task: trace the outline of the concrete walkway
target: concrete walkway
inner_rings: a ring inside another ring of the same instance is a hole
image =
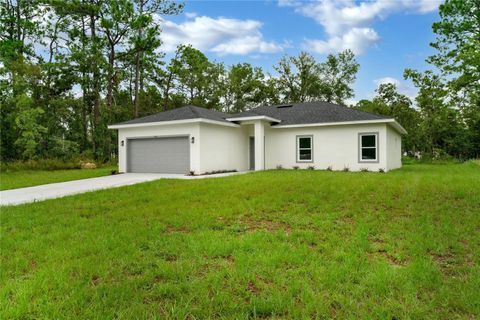
[[[150,181],[161,179],[198,179],[219,177],[223,177],[240,173],[236,172],[233,173],[228,173],[212,175],[196,176],[187,176],[180,174],[160,174],[138,173],[129,173],[100,177],[57,183],[42,185],[31,187],[0,191],[0,205],[14,205],[45,200],[98,190],[130,185]]]

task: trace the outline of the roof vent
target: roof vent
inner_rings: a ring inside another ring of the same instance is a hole
[[[291,104],[285,104],[283,105],[278,105],[277,108],[286,108],[293,107],[293,105]]]

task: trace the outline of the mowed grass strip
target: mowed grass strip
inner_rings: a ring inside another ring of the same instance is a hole
[[[69,181],[103,176],[110,175],[112,170],[116,170],[116,167],[103,167],[105,168],[91,169],[80,169],[58,170],[47,171],[45,170],[26,170],[22,171],[0,172],[0,190],[6,190],[41,185],[45,184]]]
[[[163,319],[206,318],[243,318],[434,319],[476,319],[480,315],[480,167],[473,162],[465,164],[445,165],[411,165],[386,174],[291,170],[270,171],[208,180],[163,180],[14,207],[1,208],[1,233],[0,318],[110,319],[153,318]]]

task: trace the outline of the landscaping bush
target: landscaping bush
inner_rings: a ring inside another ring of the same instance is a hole
[[[85,164],[90,163],[86,166],[92,169],[94,165],[96,168],[110,166],[115,166],[117,163],[110,162],[102,163],[87,159],[74,158],[70,159],[44,159],[32,160],[8,162],[0,162],[0,172],[22,171],[27,170],[46,170],[44,171],[58,170],[81,169]]]

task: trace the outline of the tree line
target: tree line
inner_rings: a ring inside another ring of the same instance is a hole
[[[261,105],[318,100],[344,104],[354,96],[353,85],[360,66],[351,50],[329,55],[320,61],[306,51],[294,56],[285,56],[273,66],[274,75],[245,62],[228,66],[210,59],[200,51],[188,45],[180,45],[170,59],[166,59],[162,49],[162,16],[179,14],[183,9],[183,4],[168,0],[0,0],[0,72],[1,136],[0,153],[2,161],[22,159],[85,157],[106,161],[116,155],[116,133],[106,127],[110,124],[190,104],[231,113],[240,112]],[[373,100],[363,100],[351,107],[395,117],[409,132],[404,141],[403,150],[411,154],[448,155],[461,158],[478,157],[480,152],[479,47],[478,5],[473,1],[448,1],[440,7],[441,21],[433,25],[438,40],[433,45],[438,53],[428,59],[436,71],[420,72],[406,69],[405,75],[420,91],[413,102],[390,84],[380,85]]]

